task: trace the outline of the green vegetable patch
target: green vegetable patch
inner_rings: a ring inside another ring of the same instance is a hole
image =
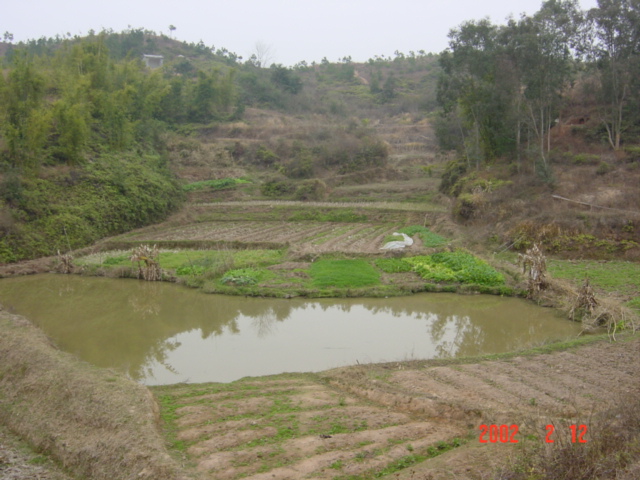
[[[314,262],[311,266],[309,272],[314,287],[322,288],[329,287],[351,287],[351,288],[368,286],[380,284],[380,273],[367,261],[358,259],[352,260],[334,260],[326,259]]]
[[[401,260],[411,265],[411,269],[426,280],[438,283],[453,283],[472,284],[488,286],[496,286],[505,284],[504,276],[482,260],[464,251],[457,251],[451,252],[445,251],[426,256],[411,257]]]

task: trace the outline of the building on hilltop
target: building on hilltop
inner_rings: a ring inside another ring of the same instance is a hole
[[[161,55],[150,55],[144,54],[143,57],[143,61],[147,67],[153,69],[161,67],[163,65],[164,57]]]

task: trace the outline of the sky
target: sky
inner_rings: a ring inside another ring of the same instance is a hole
[[[121,31],[130,28],[141,28],[170,35],[169,25],[176,26],[172,34],[178,40],[197,43],[201,41],[208,46],[223,47],[247,59],[259,49],[269,52],[269,62],[291,66],[303,60],[309,63],[321,61],[324,57],[333,62],[349,56],[356,62],[363,62],[376,56],[393,56],[397,50],[404,53],[424,51],[438,53],[448,47],[448,31],[466,21],[488,18],[494,23],[503,24],[509,16],[518,17],[521,13],[532,14],[539,10],[543,0],[207,0],[185,0],[168,2],[161,0],[22,0],[18,1],[0,0],[0,35],[7,31],[13,34],[14,42],[66,34],[84,36],[91,30],[111,29]],[[595,7],[598,0],[578,0],[583,11]]]

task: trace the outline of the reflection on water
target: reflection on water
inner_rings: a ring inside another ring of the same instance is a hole
[[[230,381],[246,376],[256,376],[292,371],[316,371],[357,363],[475,355],[522,349],[544,340],[566,338],[578,333],[580,326],[560,318],[551,310],[543,309],[523,300],[480,295],[429,294],[383,299],[336,299],[302,300],[263,299],[203,294],[197,291],[166,283],[55,275],[51,274],[0,280],[0,302],[6,308],[27,317],[39,326],[64,349],[95,365],[118,368],[137,380],[150,385],[182,382]]]

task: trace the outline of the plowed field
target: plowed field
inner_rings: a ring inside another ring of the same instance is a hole
[[[519,356],[497,361],[439,366],[424,362],[347,367],[316,375],[287,375],[222,384],[165,387],[155,389],[163,404],[174,413],[175,420],[169,427],[174,444],[181,447],[186,461],[204,479],[230,479],[375,478],[466,479],[491,478],[492,465],[505,460],[513,450],[513,444],[479,443],[479,424],[516,425],[519,430],[516,439],[534,435],[543,443],[547,424],[586,422],[621,396],[640,394],[640,385],[637,374],[640,356],[640,340],[631,342],[601,343],[563,352],[533,356]],[[447,453],[429,459],[442,450]]]
[[[338,251],[353,253],[377,253],[383,244],[384,238],[403,225],[397,224],[347,223],[325,222],[280,222],[249,221],[245,222],[209,222],[144,233],[128,237],[131,241],[154,242],[232,242],[251,245],[267,242],[275,246],[298,246],[321,253]]]

